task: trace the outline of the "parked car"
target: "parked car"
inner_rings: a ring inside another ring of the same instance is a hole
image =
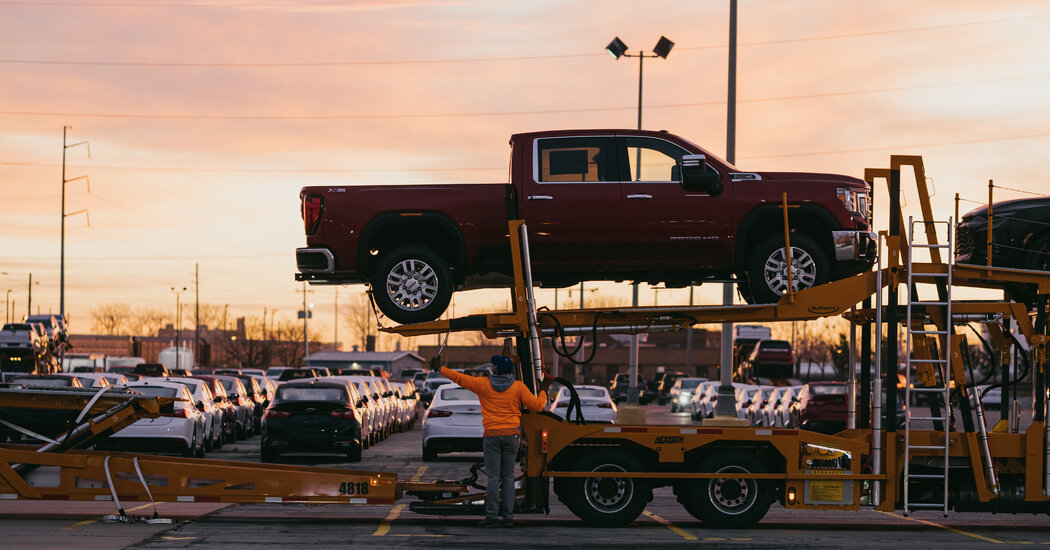
[[[580,400],[582,417],[586,422],[605,423],[615,423],[617,410],[616,406],[613,402],[609,392],[605,387],[594,385],[574,386]],[[575,422],[576,416],[575,410],[571,416],[566,417],[571,397],[571,393],[567,387],[561,387],[552,402],[547,406],[547,410],[561,417]]]
[[[704,387],[704,392],[696,401],[692,413],[693,420],[701,420],[704,418],[712,418],[716,412],[720,382],[719,381],[701,383]],[[735,413],[738,418],[744,418],[744,412],[741,405],[750,399],[753,394],[753,389],[758,387],[757,386],[735,382],[732,385],[734,389],[734,398],[736,405]],[[741,394],[742,389],[746,390],[750,393]]]
[[[760,378],[775,379],[788,379],[794,374],[794,356],[790,342],[782,340],[763,340],[757,343],[743,365],[744,379],[752,381]]]
[[[266,410],[262,436],[260,454],[263,462],[274,462],[283,454],[291,452],[319,452],[344,454],[350,462],[360,462],[363,448],[361,426],[355,409],[356,405],[347,383],[338,381],[302,380],[282,384],[277,390],[275,398]]]
[[[719,380],[702,382],[697,386],[690,398],[690,403],[688,409],[693,420],[699,420],[709,416],[708,411],[714,409],[710,402],[712,396],[717,395],[717,389],[720,384]]]
[[[102,388],[110,386],[111,384],[110,380],[102,373],[88,372],[76,372],[72,373],[58,373],[54,376],[62,376],[75,378],[79,380],[83,387],[90,388]]]
[[[676,413],[686,409],[691,399],[693,391],[703,382],[709,381],[704,377],[676,377],[672,386],[668,391],[668,401],[670,401],[670,412]]]
[[[97,443],[96,448],[107,450],[142,451],[177,453],[187,456],[203,457],[207,430],[205,415],[199,411],[187,386],[179,382],[154,379],[147,379],[127,385],[128,388],[144,395],[156,397],[173,397],[181,399],[174,403],[173,414],[152,418],[141,419]]]
[[[765,408],[769,405],[771,398],[778,388],[767,386],[758,386],[755,392],[748,397],[746,402],[737,405],[743,409],[743,417],[748,420],[749,425],[756,426],[768,427],[767,419],[764,413]]]
[[[992,256],[992,265],[998,267],[1050,271],[1050,196],[998,202],[993,205]],[[956,263],[987,265],[988,206],[982,206],[963,215],[956,228]],[[1016,284],[1005,288],[1010,299],[1033,306],[1036,295],[1035,285]]]
[[[280,375],[283,371],[291,369],[293,367],[281,366],[273,366],[266,369],[265,374],[266,377],[276,381],[279,379]]]
[[[134,367],[134,373],[149,377],[165,377],[171,374],[164,364],[160,363],[140,363]]]
[[[773,389],[765,400],[765,404],[761,407],[759,412],[761,424],[755,424],[767,427],[785,428],[790,426],[790,415],[789,413],[791,401],[801,386],[780,386]]]
[[[78,378],[61,374],[20,374],[8,380],[8,384],[23,384],[27,386],[50,387],[64,387],[83,388],[84,386]]]
[[[448,383],[437,388],[423,421],[422,457],[424,461],[435,461],[440,453],[460,451],[482,451],[482,440],[484,429],[482,422],[481,406],[476,394],[456,384]]]
[[[677,379],[687,376],[682,372],[663,372],[656,375],[654,379],[655,385],[654,391],[650,392],[649,399],[651,401],[655,399],[660,406],[666,405],[670,399],[670,392]]]
[[[451,383],[452,382],[438,371],[431,371],[427,376],[424,383],[420,389],[421,397],[425,403],[430,403],[437,388],[445,384]]]
[[[628,400],[630,382],[629,377],[629,373],[619,373],[610,381],[609,390],[612,396],[613,401],[618,404]],[[645,381],[639,376],[637,388],[637,396],[639,405],[644,405],[648,403],[648,399],[646,395]]]
[[[376,418],[375,406],[367,396],[361,393],[361,388],[369,387],[351,377],[339,375],[317,378],[321,382],[336,382],[346,385],[349,389],[356,416],[361,427],[361,444],[363,449],[368,449],[376,442],[374,434]]]
[[[205,422],[207,426],[205,444],[205,450],[210,451],[221,448],[224,442],[227,429],[225,425],[225,411],[215,401],[209,385],[206,381],[189,377],[172,377],[163,379],[172,382],[184,384],[190,392],[198,409],[205,417]]]
[[[395,394],[399,397],[403,404],[401,421],[404,431],[410,430],[413,426],[418,416],[418,408],[419,404],[418,395],[414,388],[410,380],[405,382],[389,382],[394,390]]]
[[[237,377],[223,376],[216,376],[194,375],[193,378],[204,380],[212,384],[213,394],[223,396],[223,402],[229,403],[232,407],[235,420],[234,436],[236,440],[246,439],[252,429],[255,405],[245,394],[244,386]]]
[[[321,370],[310,367],[312,368],[293,368],[282,370],[278,376],[277,380],[281,382],[310,378],[317,378],[323,376],[328,376],[327,368],[322,375]]]

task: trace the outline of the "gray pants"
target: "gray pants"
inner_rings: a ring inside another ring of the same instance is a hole
[[[499,514],[506,520],[512,519],[515,501],[515,473],[516,459],[519,446],[519,435],[512,436],[491,436],[483,437],[483,445],[485,469],[487,478],[486,491],[486,503],[485,507],[487,519],[497,519]],[[502,507],[499,506],[501,487],[503,496]]]

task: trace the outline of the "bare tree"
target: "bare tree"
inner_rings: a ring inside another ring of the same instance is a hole
[[[350,346],[357,345],[360,350],[364,350],[366,346],[367,336],[377,335],[377,350],[379,345],[374,315],[368,295],[363,291],[358,294],[350,296],[346,303],[340,303],[339,312],[343,320],[348,326],[351,336],[345,340]]]
[[[167,323],[172,322],[166,311],[154,308],[137,308],[131,313],[127,319],[127,323],[130,334],[142,336],[154,335]]]
[[[113,303],[102,305],[92,309],[90,313],[92,321],[92,331],[97,334],[104,335],[117,335],[128,334],[127,320],[130,316],[131,310],[131,306],[125,303]]]
[[[199,310],[199,321],[195,319],[196,323],[202,326],[207,326],[213,328],[219,328],[222,321],[224,307],[219,305],[211,304],[201,304]],[[197,315],[196,310],[198,308],[193,308],[194,312],[192,315]]]

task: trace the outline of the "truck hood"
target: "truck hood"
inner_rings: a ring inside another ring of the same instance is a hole
[[[1038,197],[1034,198],[1019,199],[995,203],[993,212],[994,216],[1016,216],[1019,214],[1027,214],[1023,218],[1029,218],[1042,219],[1050,209],[1050,197]],[[962,216],[962,221],[969,221],[975,218],[987,218],[988,207],[985,205],[968,212]]]
[[[801,183],[811,184],[816,183],[825,183],[840,186],[860,187],[865,189],[869,186],[865,181],[853,177],[835,174],[796,172],[744,172],[736,171],[729,174],[742,176],[742,179],[754,179],[755,174],[763,181],[769,181],[782,184]]]

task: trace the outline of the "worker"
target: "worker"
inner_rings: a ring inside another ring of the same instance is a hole
[[[532,412],[540,412],[547,400],[546,391],[554,379],[545,373],[539,396],[533,395],[523,383],[515,379],[513,361],[505,355],[497,355],[490,358],[494,373],[487,378],[470,376],[441,366],[440,372],[450,380],[478,395],[484,428],[483,443],[485,470],[487,478],[486,489],[485,519],[479,523],[478,527],[513,527],[513,516],[515,500],[515,468],[520,439],[520,418],[522,405]],[[499,499],[502,487],[502,507]],[[497,520],[502,515],[502,522]]]

